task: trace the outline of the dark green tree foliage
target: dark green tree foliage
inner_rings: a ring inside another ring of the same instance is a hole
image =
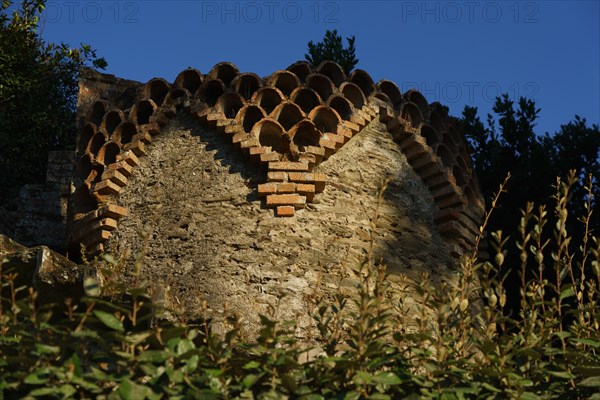
[[[344,49],[342,36],[338,35],[337,30],[327,30],[322,41],[315,44],[312,40],[308,44],[308,52],[305,56],[306,60],[314,66],[318,66],[322,61],[333,61],[339,64],[348,75],[351,72],[359,61],[356,57],[355,52],[355,36],[346,38],[348,43],[348,47]]]
[[[525,207],[527,201],[543,204],[551,195],[556,176],[566,177],[570,169],[578,170],[579,181],[573,189],[572,200],[574,208],[583,203],[585,178],[591,173],[596,183],[600,178],[600,133],[598,125],[587,126],[586,120],[577,116],[553,135],[538,135],[535,131],[535,122],[540,111],[533,100],[520,98],[517,106],[506,94],[497,98],[493,108],[496,118],[488,113],[487,124],[483,123],[477,115],[477,108],[465,106],[462,121],[465,134],[471,145],[473,162],[484,195],[488,201],[509,171],[511,175],[508,190],[501,203],[502,207],[495,215],[491,230],[513,226],[520,218],[519,209]],[[599,219],[597,214],[593,222],[598,227]],[[600,194],[596,187],[596,204]]]
[[[68,148],[75,143],[75,117],[78,73],[80,68],[90,61],[94,66],[103,68],[107,63],[101,58],[97,59],[94,52],[88,45],[82,45],[80,49],[74,49],[64,44],[47,43],[41,39],[39,31],[39,15],[44,10],[45,0],[24,0],[18,6],[9,0],[4,0],[0,8],[0,202],[5,202],[16,194],[22,184],[43,182],[48,151]]]
[[[493,108],[494,116],[488,114],[485,125],[478,116],[476,108],[465,106],[462,120],[464,132],[471,145],[473,162],[481,189],[488,205],[499,184],[510,171],[511,176],[506,193],[502,196],[499,208],[492,214],[488,231],[502,230],[507,233],[511,227],[518,226],[521,216],[520,210],[525,208],[528,201],[546,205],[553,193],[556,176],[567,177],[569,170],[576,169],[579,180],[571,187],[570,206],[579,215],[585,215],[584,205],[587,194],[585,187],[588,175],[592,175],[595,184],[592,206],[597,209],[600,196],[598,185],[600,178],[600,133],[598,125],[587,126],[586,120],[576,116],[574,120],[564,125],[553,135],[538,135],[535,131],[535,122],[540,111],[533,100],[520,98],[516,105],[506,94],[497,98]],[[509,267],[510,274],[508,279],[509,291],[512,283],[514,291],[510,296],[514,306],[519,301],[518,270]],[[569,232],[577,236],[586,228],[576,219],[572,218],[566,222]],[[600,213],[596,212],[591,215],[590,226],[596,233],[600,231]],[[511,259],[506,262],[507,266],[520,264],[517,248],[510,248]],[[531,264],[528,268],[529,274],[538,268]],[[551,214],[554,207],[548,206],[546,210]],[[579,245],[574,243],[573,248]]]

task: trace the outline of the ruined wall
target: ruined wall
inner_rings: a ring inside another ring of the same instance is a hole
[[[375,232],[375,259],[382,259],[387,266],[393,283],[397,283],[400,274],[411,275],[428,270],[436,280],[448,275],[452,260],[450,247],[437,232],[432,217],[435,207],[432,197],[381,123],[374,121],[339,151],[320,165],[319,171],[328,176],[328,185],[311,206],[298,211],[293,219],[275,218],[272,211],[261,207],[256,188],[264,173],[250,163],[216,131],[200,127],[193,119],[181,117],[166,126],[129,180],[127,188],[119,198],[120,205],[128,207],[128,216],[123,218],[111,239],[108,249],[118,254],[128,250],[144,254],[142,278],[167,293],[167,304],[172,307],[181,304],[188,310],[199,310],[201,300],[206,298],[217,320],[225,305],[256,328],[259,313],[265,313],[281,299],[280,317],[297,321],[303,330],[310,325],[310,295],[325,295],[330,298],[339,288],[350,293],[356,283],[351,270],[366,258],[370,243],[371,220],[375,215],[378,191],[385,176],[391,179],[379,210],[379,224]]]
[[[357,70],[347,77],[336,63],[324,62],[315,69],[301,61],[262,79],[253,73],[242,73],[231,63],[218,63],[206,76],[191,68],[181,72],[172,84],[158,77],[137,88],[138,98],[117,106],[106,99],[93,102],[85,114],[78,138],[68,234],[70,256],[78,253],[82,244],[90,257],[109,251],[119,254],[129,249],[143,256],[141,279],[151,283],[170,306],[180,305],[190,314],[206,299],[216,320],[223,306],[244,316],[249,330],[256,329],[257,312],[282,301],[281,317],[296,319],[303,330],[309,326],[307,299],[322,291],[327,295],[354,287],[349,270],[364,259],[369,244],[377,190],[386,176],[391,179],[382,204],[374,258],[384,260],[396,281],[404,274],[431,270],[436,279],[448,278],[451,261],[472,247],[484,207],[459,125],[439,103],[430,104],[415,90],[402,94],[394,83],[384,80],[376,84],[365,71]],[[116,102],[126,99],[109,90]]]
[[[67,233],[66,229],[67,207],[70,190],[70,181],[72,177],[75,159],[75,153],[71,151],[51,151],[48,156],[46,179],[45,183],[24,185],[20,191],[16,211],[0,210],[0,233],[4,233],[20,243],[27,246],[45,245],[56,251],[65,252]]]

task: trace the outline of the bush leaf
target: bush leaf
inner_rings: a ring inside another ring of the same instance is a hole
[[[123,331],[124,327],[122,323],[114,314],[99,310],[94,310],[93,312],[96,317],[100,321],[105,325],[111,329],[119,331]]]

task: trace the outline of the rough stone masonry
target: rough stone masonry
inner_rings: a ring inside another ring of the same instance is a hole
[[[141,276],[170,307],[180,308],[192,316],[206,300],[211,318],[216,324],[228,310],[245,320],[248,333],[256,332],[259,314],[276,308],[279,317],[298,322],[298,335],[309,338],[311,298],[331,298],[336,292],[351,293],[356,282],[352,271],[367,257],[386,263],[395,295],[407,296],[401,289],[404,275],[416,277],[427,270],[435,280],[450,279],[455,258],[473,246],[483,211],[483,204],[459,122],[447,115],[447,110],[438,103],[430,104],[414,89],[402,94],[394,83],[384,80],[375,84],[367,72],[357,69],[347,77],[337,63],[325,62],[314,68],[300,61],[265,78],[241,72],[231,63],[218,63],[205,75],[194,69],[183,70],[172,83],[157,77],[144,85],[87,70],[82,76],[80,86],[77,148],[68,213],[67,246],[69,256],[76,262],[82,245],[90,258],[106,253],[121,254],[130,251],[143,257]],[[377,214],[378,224],[371,224]]]

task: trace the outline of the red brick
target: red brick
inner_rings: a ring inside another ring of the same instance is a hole
[[[418,172],[420,169],[429,167],[435,163],[435,160],[431,154],[427,153],[424,156],[418,159],[411,162],[411,166]]]
[[[456,209],[450,208],[446,208],[444,209],[438,210],[434,213],[433,217],[433,221],[437,224],[452,220],[457,221],[460,217],[461,214]]]
[[[102,196],[111,195],[115,195],[119,194],[122,188],[110,180],[104,180],[96,184],[94,188],[94,192],[95,192]]]
[[[422,178],[426,185],[431,190],[435,190],[449,182],[455,184],[456,182],[454,177],[446,173],[438,174]]]
[[[308,171],[309,167],[308,163],[300,162],[278,161],[274,162],[269,162],[269,170],[295,171]]]
[[[317,193],[321,192],[324,188],[326,180],[325,174],[319,173],[300,173],[290,172],[288,175],[290,181],[294,182],[305,183],[315,183],[315,189]]]
[[[224,134],[226,130],[226,128],[232,125],[232,121],[225,118],[223,118],[216,121],[216,127],[219,133]]]
[[[99,216],[98,210],[94,210],[89,212],[85,214],[77,214],[81,216],[73,222],[73,229],[78,229],[79,226],[82,226],[93,220],[97,219]]]
[[[306,184],[298,183],[296,187],[296,192],[302,195],[306,196],[308,202],[312,202],[313,199],[316,191],[316,188],[314,184]]]
[[[337,134],[343,137],[344,137],[346,142],[353,137],[353,133],[352,130],[346,127],[339,125],[338,124]]]
[[[152,142],[152,138],[150,134],[146,132],[141,132],[139,133],[134,135],[132,139],[141,141],[146,144],[150,144]]]
[[[355,113],[350,116],[350,121],[358,126],[359,130],[366,125],[366,121],[360,116]]]
[[[328,132],[329,133],[325,133],[323,137],[336,143],[336,148],[338,148],[345,143],[345,137],[334,133]]]
[[[460,191],[458,187],[449,182],[447,182],[447,184],[442,186],[438,189],[432,192],[432,197],[433,195],[434,200],[442,200],[447,197],[449,197],[455,195],[460,195]]]
[[[232,143],[235,144],[242,142],[242,141],[250,138],[253,136],[251,136],[245,132],[242,131],[235,134],[232,138]]]
[[[314,146],[307,146],[306,148],[306,152],[312,154],[323,157],[325,152],[323,148]]]
[[[287,173],[283,171],[270,171],[267,173],[267,177],[269,181],[276,181],[280,182],[287,181],[288,177],[288,173]]]
[[[435,163],[428,167],[422,168],[418,171],[419,176],[425,181],[441,176],[446,176],[448,175],[445,169],[441,164]]]
[[[252,138],[248,138],[240,142],[240,145],[242,149],[247,149],[253,147],[257,147],[261,145],[256,137],[250,137]]]
[[[485,209],[473,204],[469,204],[461,207],[460,211],[468,217],[474,224],[479,226],[481,224],[485,211]]]
[[[159,124],[151,122],[151,123],[146,124],[142,125],[138,128],[141,133],[147,133],[153,136],[158,134],[159,133],[161,128]]]
[[[359,125],[354,122],[350,121],[343,121],[343,126],[344,124],[345,128],[351,131],[352,136],[358,132],[361,128]]]
[[[258,185],[258,192],[259,196],[265,196],[269,194],[272,194],[277,193],[277,184],[275,183],[264,183]]]
[[[417,145],[403,152],[405,156],[409,162],[416,160],[426,155],[426,154],[430,154],[426,149],[419,145]]]
[[[139,158],[131,151],[125,151],[117,156],[117,160],[121,160],[125,162],[133,167],[139,165]]]
[[[296,184],[291,182],[284,182],[282,183],[278,183],[277,186],[277,193],[282,193],[280,194],[287,193],[294,193],[296,190]]]
[[[306,200],[306,196],[301,196],[297,194],[272,194],[267,196],[266,201],[267,206],[292,205],[298,208],[304,207]]]
[[[126,208],[113,204],[107,204],[100,208],[99,211],[99,215],[103,217],[113,218],[114,219],[118,219],[120,218],[128,215],[128,212]]]
[[[303,153],[299,155],[298,160],[301,162],[306,163],[310,166],[314,166],[315,163],[316,165],[317,160],[315,156],[315,155],[307,153]]]
[[[268,148],[260,146],[258,147],[253,147],[249,148],[249,154],[252,156],[258,156],[266,153]]]
[[[408,134],[405,138],[401,139],[398,143],[403,150],[404,151],[405,151],[414,147],[415,146],[420,145],[419,147],[425,148],[426,144],[426,143],[425,139],[420,136],[418,136],[414,134]]]
[[[465,204],[464,197],[460,195],[456,194],[447,198],[435,201],[436,206],[441,209],[453,207],[458,207]]]
[[[455,237],[463,240],[472,246],[474,243],[474,238],[472,234],[471,234],[463,227],[456,221],[449,221],[444,223],[437,225],[439,231],[443,234],[451,237]]]
[[[122,174],[118,171],[118,170],[114,169],[113,170],[109,170],[105,171],[102,175],[102,179],[105,180],[109,179],[111,181],[117,185],[121,187],[123,187],[127,184],[128,180],[127,177]]]
[[[377,115],[377,113],[370,105],[366,104],[362,107],[362,111],[366,113],[365,114],[370,116],[371,118],[371,119]]]
[[[396,116],[396,114],[393,108],[388,105],[384,105],[379,107],[379,112],[380,120],[385,123],[386,122],[392,119]]]
[[[459,223],[469,231],[473,237],[477,236],[479,232],[479,225],[473,222],[468,216],[464,214],[460,214],[458,220]]]
[[[238,133],[243,132],[243,130],[240,126],[233,124],[225,127],[224,133],[229,136],[232,136]]]
[[[326,138],[324,137],[320,139],[319,144],[324,148],[326,158],[328,155],[328,150],[331,150],[331,152],[336,150],[336,142]]]
[[[292,206],[278,206],[276,210],[276,216],[281,217],[293,217],[295,213],[295,208]]]
[[[105,218],[98,220],[89,225],[89,230],[96,230],[100,229],[108,231],[112,231],[116,229],[117,227],[117,220],[110,218]]]
[[[128,178],[132,174],[133,170],[133,167],[123,161],[118,161],[120,162],[113,163],[108,166],[106,170],[106,171],[110,171],[114,170],[118,171],[123,175]]]
[[[270,153],[261,154],[260,157],[260,161],[265,163],[269,163],[275,161],[279,161],[280,157],[279,153],[275,152],[268,152]]]
[[[89,248],[96,244],[104,242],[110,238],[111,234],[109,231],[100,229],[101,230],[96,230],[90,231],[86,233],[82,237],[80,241],[87,248]]]
[[[106,231],[107,232],[112,231],[117,228],[117,221],[113,219],[109,218],[105,218],[98,220],[90,221],[86,223],[82,223],[75,226],[73,226],[72,234],[73,240],[81,240],[92,235],[101,236],[103,235],[96,232]]]
[[[145,143],[139,140],[134,140],[136,141],[126,144],[124,147],[125,150],[129,150],[131,151],[138,157],[146,155]]]
[[[200,121],[201,123],[206,124],[207,122],[208,115],[212,112],[212,108],[201,108],[201,109],[196,106],[192,106],[192,115]],[[195,110],[196,108],[199,108],[196,112]]]
[[[261,160],[261,156],[262,156],[267,153],[267,148],[260,146],[258,147],[250,147],[248,150],[249,155],[252,161],[256,162],[260,162]]]
[[[104,253],[104,245],[101,243],[99,243],[88,248],[86,245],[86,252],[88,257],[94,257]]]

